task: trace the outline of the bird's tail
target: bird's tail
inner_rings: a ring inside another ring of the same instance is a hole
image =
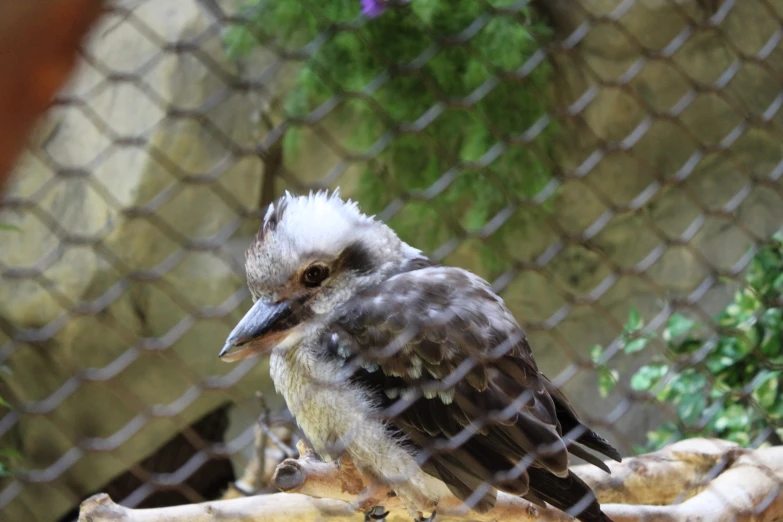
[[[528,469],[530,488],[540,499],[557,508],[573,516],[581,522],[613,522],[606,514],[601,511],[600,506],[591,488],[572,472],[566,477],[557,477],[545,469],[532,467]]]

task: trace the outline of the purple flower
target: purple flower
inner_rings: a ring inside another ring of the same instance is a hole
[[[370,18],[375,18],[379,16],[388,9],[388,4],[386,0],[361,0],[362,6],[362,14]]]

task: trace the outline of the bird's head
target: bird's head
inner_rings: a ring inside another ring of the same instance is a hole
[[[322,324],[338,307],[360,291],[384,280],[410,260],[422,257],[421,252],[402,242],[392,230],[381,222],[361,212],[355,202],[340,200],[339,193],[322,191],[308,196],[294,196],[288,193],[269,207],[262,225],[246,253],[246,274],[254,304],[230,334],[219,356],[226,361],[235,361],[279,347],[292,347],[312,328]]]

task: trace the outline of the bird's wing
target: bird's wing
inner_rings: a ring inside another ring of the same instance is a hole
[[[539,372],[523,332],[503,303],[485,281],[461,268],[431,267],[399,274],[359,295],[343,306],[340,315],[325,336],[328,351],[356,367],[353,379],[374,393],[393,426],[403,432],[415,445],[431,455],[422,468],[445,482],[456,496],[473,501],[477,509],[488,509],[494,504],[495,487],[509,493],[526,495],[531,501],[549,500],[529,486],[528,466],[560,480],[573,481],[568,470],[568,443],[564,442],[558,411],[573,413],[561,393],[550,394],[551,383]]]

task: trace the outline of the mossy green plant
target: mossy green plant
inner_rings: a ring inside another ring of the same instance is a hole
[[[712,336],[710,326],[676,313],[669,318],[661,336],[667,350],[665,354],[658,354],[631,376],[629,384],[632,390],[649,394],[659,401],[673,405],[676,418],[647,433],[648,445],[638,451],[656,450],[681,439],[698,436],[716,437],[735,442],[743,446],[751,446],[766,442],[780,444],[783,439],[783,395],[780,391],[783,362],[783,234],[777,234],[768,243],[761,246],[752,260],[745,276],[745,285],[736,292],[733,300],[715,319],[716,330]],[[640,353],[648,349],[648,341],[657,336],[644,330],[644,322],[637,310],[631,308],[623,333],[622,348],[626,354]],[[600,393],[606,397],[614,388],[620,375],[602,362],[604,350],[600,345],[591,350],[592,359],[598,364]]]
[[[229,29],[224,37],[229,55],[240,57],[256,46],[269,44],[289,50],[308,49],[309,56],[303,63],[285,103],[286,116],[293,121],[307,116],[327,100],[336,99],[350,131],[345,147],[358,154],[377,148],[380,152],[367,162],[356,196],[368,212],[379,212],[398,194],[426,189],[447,173],[456,173],[454,181],[434,198],[408,200],[405,211],[391,223],[404,239],[423,248],[433,248],[454,235],[460,227],[469,232],[478,230],[510,203],[536,195],[551,179],[548,159],[554,127],[545,124],[529,144],[517,139],[546,115],[545,99],[552,68],[539,51],[551,31],[526,2],[515,0],[413,0],[405,6],[392,8],[369,20],[360,15],[362,6],[358,0],[326,0],[319,2],[250,0],[243,11],[247,22]],[[502,230],[484,242],[487,262],[497,261],[497,248],[503,244]],[[298,128],[293,124],[284,137],[285,157],[298,153]],[[523,209],[512,218],[521,227],[527,220]],[[394,73],[378,82],[388,70]]]

